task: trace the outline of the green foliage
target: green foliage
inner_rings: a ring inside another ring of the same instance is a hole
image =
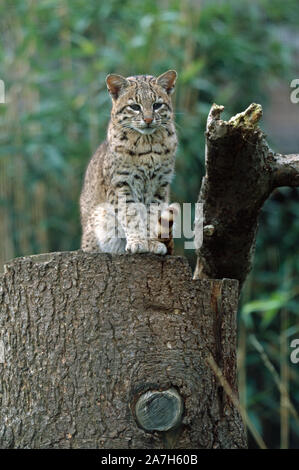
[[[76,0],[45,0],[38,2],[15,0],[12,5],[0,4],[1,47],[0,52],[0,78],[5,80],[7,103],[0,106],[0,209],[7,232],[3,239],[6,251],[16,256],[45,251],[77,250],[81,241],[78,202],[84,170],[91,155],[105,135],[110,109],[110,99],[106,90],[105,77],[110,71],[127,75],[142,73],[159,74],[174,67],[180,75],[175,98],[179,143],[176,177],[172,187],[172,200],[195,203],[204,171],[204,132],[208,110],[213,102],[225,105],[225,118],[243,110],[253,101],[267,107],[267,90],[271,81],[283,76],[288,82],[293,78],[292,47],[281,42],[278,27],[298,27],[299,9],[296,1],[263,0],[259,2],[247,1],[206,1],[200,8],[197,2],[172,0],[164,1],[111,0],[107,2]],[[261,340],[277,370],[280,366],[281,311],[288,311],[288,321],[285,327],[289,338],[299,333],[294,327],[298,322],[298,287],[299,259],[294,256],[299,237],[298,207],[299,195],[298,190],[286,188],[277,192],[267,203],[262,214],[253,273],[248,282],[240,317],[246,328]],[[259,354],[248,343],[247,358],[242,367],[247,369],[247,404],[250,416],[270,448],[279,446],[279,393],[272,393],[273,380],[261,363]],[[298,378],[293,372],[291,398],[299,404]],[[299,435],[292,420],[292,447]],[[183,253],[183,244],[177,243],[177,253]],[[185,253],[194,265],[194,253]]]

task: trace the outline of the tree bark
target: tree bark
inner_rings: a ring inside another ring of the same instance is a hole
[[[180,449],[221,448],[246,448],[245,431],[239,412],[207,363],[207,357],[213,357],[234,395],[237,395],[236,366],[236,314],[238,298],[238,283],[234,280],[193,280],[189,265],[184,258],[170,256],[87,254],[79,252],[53,253],[16,259],[6,265],[4,274],[0,278],[0,332],[1,336],[0,361],[1,377],[0,400],[0,448],[69,448],[138,449],[176,448]],[[166,416],[159,417],[152,413],[153,399]]]
[[[258,225],[258,217],[263,204],[275,188],[282,186],[299,186],[299,155],[282,155],[271,151],[266,141],[265,136],[258,126],[258,122],[262,115],[262,109],[260,105],[253,103],[243,112],[233,117],[228,121],[221,120],[220,115],[225,107],[214,104],[211,108],[207,122],[206,139],[206,174],[203,179],[198,201],[203,204],[203,242],[197,253],[198,257],[194,278],[231,278],[239,280],[239,287],[241,288],[251,268]]]

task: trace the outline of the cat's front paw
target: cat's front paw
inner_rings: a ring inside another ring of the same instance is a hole
[[[167,253],[167,248],[165,244],[155,240],[149,240],[149,252],[161,255],[163,255]]]
[[[138,253],[145,253],[149,252],[149,250],[148,241],[145,239],[132,239],[134,240],[129,240],[127,241],[126,250],[129,253],[135,254]]]
[[[167,247],[162,243],[156,240],[138,239],[134,239],[132,240],[128,240],[127,243],[126,247],[126,251],[133,254],[142,253],[148,253],[148,252],[160,255],[163,255],[167,253]]]

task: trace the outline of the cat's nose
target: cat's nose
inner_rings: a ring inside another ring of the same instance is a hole
[[[145,123],[150,124],[152,123],[153,119],[153,117],[147,116],[149,117],[144,117],[144,119]]]

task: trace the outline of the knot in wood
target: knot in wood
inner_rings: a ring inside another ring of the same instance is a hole
[[[138,424],[144,429],[148,431],[167,431],[175,428],[179,426],[181,422],[183,411],[183,400],[177,391],[173,388],[163,391],[148,391],[140,396],[135,406],[135,413]]]

